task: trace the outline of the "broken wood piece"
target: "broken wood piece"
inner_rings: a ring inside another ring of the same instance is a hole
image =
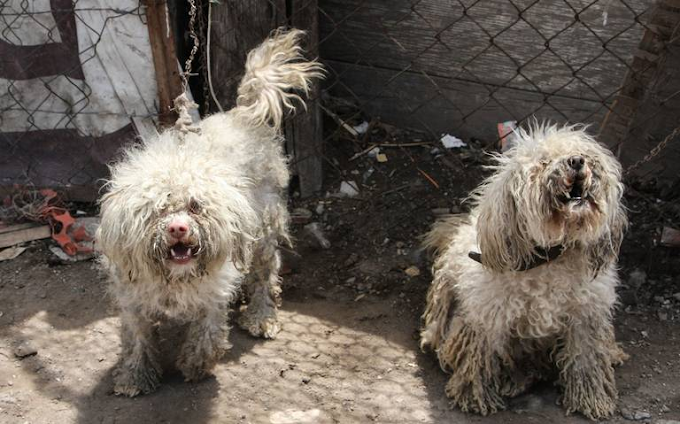
[[[0,248],[14,246],[18,244],[30,241],[42,239],[51,237],[52,234],[50,226],[46,225],[36,226],[26,228],[24,223],[3,229],[3,231],[0,235]]]
[[[332,118],[341,126],[350,133],[353,137],[358,138],[359,134],[353,127],[348,124],[341,118],[336,114],[324,106],[320,105],[321,109],[327,113]]]
[[[664,226],[662,232],[660,244],[667,247],[680,247],[680,230],[675,229],[670,227]]]

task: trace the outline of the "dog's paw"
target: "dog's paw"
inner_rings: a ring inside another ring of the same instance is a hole
[[[247,331],[252,335],[256,337],[261,337],[269,339],[275,339],[281,328],[277,316],[276,310],[273,309],[266,313],[260,311],[252,310],[250,307],[243,311],[237,322],[241,328]]]
[[[500,410],[505,410],[506,406],[505,402],[501,395],[496,392],[487,385],[480,382],[466,382],[462,383],[457,381],[452,377],[447,384],[446,389],[446,394],[451,400],[451,405],[458,408],[464,412],[472,412],[480,414],[484,416],[498,412]]]
[[[114,371],[114,385],[113,390],[116,395],[132,397],[142,394],[148,394],[154,392],[160,384],[161,373],[160,370],[153,366],[142,366],[134,368],[127,367],[123,365],[118,368]]]
[[[210,335],[207,334],[198,339],[188,338],[183,345],[179,356],[176,363],[177,368],[181,371],[186,381],[198,381],[210,375],[212,370],[220,359],[222,358],[231,347],[227,339],[226,333],[220,332]]]
[[[616,410],[616,404],[617,396],[615,388],[607,382],[600,379],[594,375],[587,375],[582,378],[570,380],[565,386],[565,391],[558,401],[566,410],[567,414],[577,412],[592,420],[599,420],[609,418],[613,415]],[[592,374],[597,374],[594,369]]]

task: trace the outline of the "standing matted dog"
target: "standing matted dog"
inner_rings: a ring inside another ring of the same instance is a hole
[[[248,55],[244,76],[238,89],[237,106],[232,110],[209,117],[199,124],[200,132],[183,135],[172,129],[127,150],[123,160],[112,166],[108,190],[101,200],[101,224],[97,239],[112,281],[112,292],[121,310],[123,355],[114,374],[114,392],[130,396],[152,392],[157,388],[162,372],[156,357],[154,326],[162,318],[190,322],[176,365],[187,380],[197,380],[206,375],[229,347],[227,317],[229,305],[237,295],[242,279],[249,302],[238,323],[253,335],[271,338],[278,333],[277,310],[280,291],[278,242],[288,239],[288,217],[284,192],[289,176],[279,130],[286,109],[294,109],[291,102],[299,97],[286,90],[308,90],[312,78],[322,76],[319,63],[304,61],[298,43],[302,31],[276,32]]]
[[[536,124],[530,129],[517,131],[517,144],[502,156],[496,156],[495,172],[471,195],[475,204],[469,216],[453,216],[436,224],[426,239],[426,245],[437,252],[421,336],[421,346],[434,348],[442,368],[451,374],[445,392],[460,409],[486,414],[505,408],[505,398],[520,394],[534,381],[556,375],[563,392],[560,401],[569,413],[577,411],[590,418],[606,418],[615,411],[617,396],[613,366],[627,358],[615,341],[612,317],[618,281],[616,263],[627,221],[621,201],[623,190],[620,165],[611,153],[577,126],[560,127]]]

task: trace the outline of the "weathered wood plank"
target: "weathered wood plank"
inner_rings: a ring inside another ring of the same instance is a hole
[[[679,125],[680,104],[680,39],[674,36],[680,24],[680,2],[676,0],[661,0],[650,14],[649,27],[639,45],[639,50],[624,81],[619,95],[603,123],[600,139],[612,148],[625,166],[631,165],[644,157],[653,148]],[[660,156],[641,167],[634,173],[640,176],[653,175],[664,184],[671,184],[678,179],[677,168],[665,164],[680,162],[680,144],[672,142]]]
[[[263,41],[273,29],[286,24],[286,7],[285,0],[228,0],[212,4],[211,67],[213,86],[217,98],[224,110],[232,108],[235,104],[237,88],[243,74],[247,53]]]
[[[3,233],[0,233],[0,248],[12,246],[25,242],[47,238],[51,236],[51,229],[49,225],[40,226],[31,228],[24,228]]]
[[[173,101],[182,91],[182,85],[178,67],[173,34],[168,27],[168,13],[166,0],[145,0],[147,24],[152,52],[157,83],[159,103],[159,123],[164,126],[174,124],[177,117],[173,110]]]
[[[298,175],[300,187],[300,193],[302,197],[307,197],[322,189],[323,175],[323,142],[321,110],[319,106],[320,98],[319,82],[315,82],[308,96],[306,110],[301,106],[294,117],[290,120],[286,128],[288,144],[288,153],[293,156],[291,163]],[[303,45],[310,59],[318,57],[318,0],[289,0],[291,4],[290,11],[291,25],[296,28],[304,30],[308,33]]]
[[[634,17],[652,5],[652,0],[597,2],[584,8],[585,4],[560,0],[523,1],[493,0],[471,3],[465,10],[457,0],[425,0],[418,2],[406,0],[325,0],[320,7],[321,55],[326,59],[367,65],[387,69],[424,72],[433,77],[452,78],[493,85],[600,100],[609,98],[616,92],[626,71],[629,60],[641,36],[643,26],[635,24]],[[605,10],[608,16],[606,26],[603,17]]]
[[[218,100],[226,111],[234,105],[238,85],[243,74],[246,56],[249,51],[263,41],[274,28],[287,25],[308,31],[306,43],[312,57],[318,55],[318,24],[316,0],[288,0],[289,5],[285,0],[248,0],[244,1],[225,1],[220,4],[213,4],[212,19],[212,40],[220,40],[211,44],[211,65],[213,84]],[[321,188],[322,178],[322,137],[321,120],[317,101],[319,90],[316,84],[310,95],[311,99],[306,113],[301,107],[296,117],[288,121],[285,128],[288,154],[292,156],[291,171],[299,176],[301,195],[307,196]]]

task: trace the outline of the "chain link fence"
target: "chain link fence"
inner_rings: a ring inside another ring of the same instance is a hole
[[[0,3],[0,176],[0,197],[8,201],[8,197],[26,187],[55,187],[66,190],[73,199],[95,199],[100,179],[107,175],[106,162],[111,159],[121,145],[132,140],[141,127],[150,125],[149,118],[156,114],[156,88],[143,7],[135,0],[118,1],[115,6],[104,0],[5,0]]]
[[[443,148],[440,141],[446,133],[479,150],[496,148],[498,122],[524,121],[533,116],[558,122],[587,122],[594,133],[607,131],[602,122],[624,121],[625,128],[606,141],[624,157],[625,139],[640,152],[628,158],[632,164],[672,132],[670,116],[677,116],[680,78],[670,71],[678,61],[677,36],[672,17],[651,23],[659,12],[652,0],[276,0],[220,1],[196,0],[199,49],[193,64],[192,91],[204,115],[217,112],[216,99],[226,109],[232,104],[247,52],[274,28],[287,25],[307,29],[310,35],[306,49],[324,63],[329,74],[311,95],[308,112],[291,119],[286,130],[294,171],[314,181],[305,192],[319,191],[322,167],[338,176],[344,175],[346,162],[362,162],[369,170],[377,160],[377,146],[389,161],[394,150],[421,176],[418,159],[423,151],[443,156],[454,168],[476,153]],[[98,179],[106,176],[105,163],[158,113],[151,51],[146,34],[144,6],[136,0],[123,0],[114,8],[102,0],[6,0],[0,7],[0,32],[2,132],[0,136],[0,194],[11,192],[13,184],[66,187],[76,197],[93,199]],[[184,0],[168,1],[170,28],[175,31],[178,56],[182,64],[192,44],[188,28],[188,5]],[[640,50],[646,38],[656,39],[653,52]],[[672,140],[666,148],[670,158],[680,154]],[[622,108],[631,97],[637,96],[635,107]]]

